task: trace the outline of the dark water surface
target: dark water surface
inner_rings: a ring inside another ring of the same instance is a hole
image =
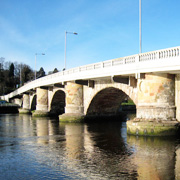
[[[150,138],[130,136],[127,136],[126,131],[126,123],[109,122],[104,123],[78,124],[62,124],[58,121],[54,119],[40,118],[34,119],[30,116],[26,115],[0,115],[0,179],[7,180],[15,179],[19,180],[60,179],[86,179],[105,180],[114,179],[127,180],[131,179],[150,180],[180,180],[180,142],[179,138]]]

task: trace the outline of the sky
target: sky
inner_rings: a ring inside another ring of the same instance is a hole
[[[46,72],[52,71],[56,68],[61,71],[64,67],[65,51],[65,31],[78,33],[78,35],[67,33],[66,59],[67,69],[93,63],[140,53],[139,52],[139,0],[0,0],[0,57],[4,57],[6,61],[22,63],[29,65],[34,71],[35,67],[35,53],[45,53],[45,55],[37,55],[36,62],[36,69],[39,70],[42,66]],[[142,52],[152,51],[166,48],[175,47],[180,45],[180,0],[142,0]]]

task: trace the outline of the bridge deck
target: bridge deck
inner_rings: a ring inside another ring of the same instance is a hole
[[[56,83],[62,83],[69,81],[90,79],[105,78],[110,78],[116,75],[127,76],[135,76],[140,73],[154,72],[165,73],[169,73],[176,74],[180,73],[180,46],[177,47],[160,50],[139,54],[110,60],[78,67],[46,76],[30,82],[21,87],[13,92],[5,96],[1,96],[2,99],[8,99],[34,88],[42,86],[47,86],[52,85]]]

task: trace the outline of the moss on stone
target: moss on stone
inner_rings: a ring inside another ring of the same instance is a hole
[[[169,136],[176,135],[179,129],[179,122],[175,121],[170,121],[156,122],[140,121],[142,122],[132,121],[128,121],[127,124],[127,133],[129,134],[141,136]]]
[[[18,112],[19,110],[19,114],[31,114],[31,111],[28,109],[19,108]]]
[[[59,116],[59,118],[60,122],[64,122],[75,123],[79,123],[84,122],[84,115],[78,114],[68,113],[70,114],[64,114]]]
[[[37,110],[33,112],[32,116],[35,117],[48,117],[49,115],[49,113],[44,111],[37,111]]]

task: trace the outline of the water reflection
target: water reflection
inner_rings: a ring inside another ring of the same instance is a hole
[[[140,179],[150,179],[148,180],[155,179],[161,179],[166,180],[175,179],[174,169],[175,165],[175,145],[173,140],[172,142],[172,139],[152,137],[144,137],[128,136],[127,140],[128,144],[135,147],[136,151],[133,159],[131,160],[136,163],[137,167],[138,177]]]
[[[73,159],[80,159],[83,151],[84,151],[84,138],[83,133],[84,135],[84,126],[81,124],[61,124],[61,126],[64,126],[66,142],[66,154],[68,158]]]
[[[34,118],[33,120],[36,131],[36,136],[38,137],[37,139],[37,143],[43,144],[56,143],[60,140],[58,135],[62,134],[61,133],[62,128],[59,127],[59,121],[55,119],[45,118]],[[64,133],[63,134],[64,136]]]
[[[131,157],[132,159],[134,149],[127,144],[126,142],[126,138],[127,138],[125,133],[126,129],[125,123],[121,123],[113,122],[115,123],[110,122],[112,123],[88,124],[87,129],[88,134],[89,132],[89,136],[93,142],[94,150],[90,155],[91,157],[90,161],[95,164],[99,166],[95,167],[98,172],[103,172],[103,177],[106,176],[107,178],[114,179],[125,178],[132,179],[136,179],[137,175],[136,170],[136,165],[132,162],[131,161]]]
[[[121,123],[115,122],[107,123],[71,124],[60,123],[56,119],[40,118],[32,119],[32,117],[28,115],[5,115],[0,115],[0,142],[1,160],[12,165],[12,159],[5,157],[8,156],[16,157],[16,162],[19,168],[17,173],[21,173],[21,170],[26,166],[26,175],[32,174],[32,168],[34,173],[36,173],[36,177],[43,177],[51,179],[58,177],[72,179],[138,179],[142,180],[171,179],[180,179],[180,144],[175,138],[167,139],[168,138],[139,137],[127,135],[125,122]],[[5,176],[12,170],[6,170]],[[15,155],[19,153],[19,157]],[[14,153],[11,155],[8,153]]]

